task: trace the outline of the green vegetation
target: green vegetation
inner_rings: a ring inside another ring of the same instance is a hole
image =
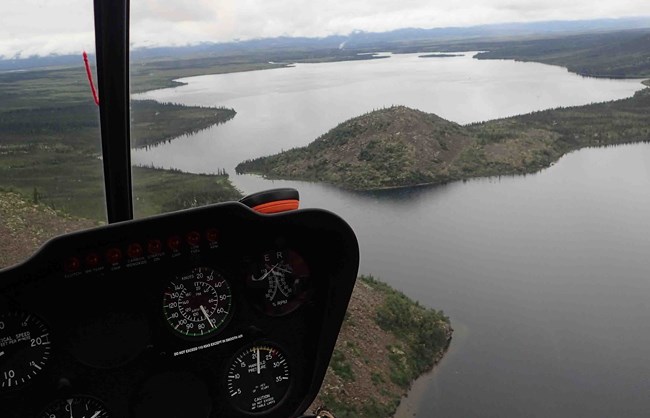
[[[76,69],[66,69],[44,70],[0,74],[0,144],[61,144],[92,152],[100,152],[99,131],[99,111],[91,96],[83,67]],[[225,122],[235,116],[235,112],[230,109],[219,108],[189,107],[171,104],[163,104],[152,101],[132,101],[132,146],[139,147],[153,145],[185,134],[189,134],[216,124]]]
[[[569,71],[588,76],[615,78],[641,78],[650,77],[650,30],[631,30],[622,32],[586,34],[545,39],[536,39],[493,45],[488,48],[489,52],[478,54],[477,59],[510,59],[539,62],[567,67]]]
[[[50,207],[32,202],[17,194],[0,189],[0,241],[0,269],[16,264],[26,259],[33,254],[38,247],[51,238],[58,235],[97,226],[97,222],[75,218],[54,210]]]
[[[43,203],[76,216],[98,220],[105,219],[103,177],[100,153],[98,110],[91,96],[82,63],[76,68],[70,68],[8,73],[0,74],[0,188],[17,191],[35,203]],[[240,198],[240,193],[229,183],[227,175],[212,176],[187,174],[179,172],[136,167],[133,171],[135,210],[139,217],[210,203]],[[220,108],[191,107],[147,101],[132,101],[132,143],[134,147],[150,146],[201,130],[226,121],[235,116],[235,110]]]
[[[321,399],[322,404],[327,406],[327,411],[336,411],[332,413],[334,413],[337,418],[358,418],[359,414],[358,410],[356,406],[350,403],[343,401],[338,397],[332,394],[324,394]],[[390,414],[383,416],[387,417],[391,415]]]
[[[437,54],[428,54],[420,55],[419,58],[443,58],[454,57],[463,56],[460,54],[451,54],[439,53]]]
[[[531,172],[547,166],[564,153],[585,146],[614,144],[648,140],[647,93],[641,93],[627,101],[542,112],[501,121],[462,127],[429,115],[410,115],[401,108],[387,109],[341,124],[306,148],[291,151],[279,156],[247,162],[238,167],[238,171],[260,173],[270,177],[323,181],[358,190],[440,183],[479,176]],[[0,183],[4,187],[13,187],[36,201],[50,202],[78,215],[99,217],[104,211],[80,201],[79,210],[64,201],[73,197],[57,198],[62,188],[78,189],[81,196],[88,195],[90,186],[84,182],[98,178],[95,163],[100,150],[97,107],[92,102],[81,60],[78,67],[3,73],[0,77],[0,168],[21,167],[28,163],[22,157],[28,146],[37,146],[41,150],[52,150],[53,156],[36,155],[37,167],[28,179],[31,183],[8,181],[18,176],[5,176]],[[647,29],[517,40],[423,40],[382,45],[383,49],[398,52],[489,50],[478,58],[509,58],[565,65],[578,73],[599,76],[636,77],[650,75],[650,33]],[[213,54],[133,60],[131,85],[134,92],[178,85],[173,79],[204,74],[282,68],[293,62],[318,62],[378,58],[371,55],[358,55],[358,50],[341,50],[329,47],[304,47],[283,43],[272,49],[262,46],[244,51],[228,50]],[[132,101],[132,140],[135,147],[150,146],[224,122],[235,116],[235,110],[183,106],[145,101]],[[144,213],[219,199],[211,192],[184,192],[154,209],[152,199],[145,199],[147,208],[138,212]],[[76,181],[64,184],[56,181],[57,173],[77,173]],[[437,54],[421,55],[425,57],[443,57],[453,54]],[[89,176],[81,176],[82,167],[91,171]],[[216,196],[234,195],[225,190]]]
[[[393,400],[393,402],[383,403],[379,402],[374,399],[370,399],[368,402],[363,404],[361,408],[361,412],[360,416],[369,417],[390,417],[396,410],[399,405],[399,400]]]
[[[426,308],[371,276],[361,276],[357,281],[348,310],[349,317],[344,321],[319,398],[313,403],[315,407],[323,406],[338,417],[389,417],[396,411],[402,397],[416,378],[429,370],[441,359],[449,344],[452,332],[448,318],[440,311]]]
[[[345,354],[340,351],[335,349],[330,362],[330,366],[335,374],[341,378],[346,381],[355,381],[354,373],[349,362],[346,361]]]
[[[447,347],[449,340],[449,318],[441,311],[426,308],[408,298],[402,293],[371,277],[361,277],[364,282],[383,293],[385,298],[383,303],[376,311],[376,322],[383,329],[392,333],[398,337],[399,345],[387,347],[391,364],[391,380],[402,387],[408,388],[413,380],[426,371],[433,367],[437,355]]]
[[[234,50],[208,54],[195,54],[181,58],[171,57],[161,57],[154,59],[132,61],[131,74],[132,79],[131,86],[132,92],[137,93],[154,89],[173,87],[184,84],[176,79],[208,74],[219,74],[263,70],[288,67],[293,63],[302,63],[359,60],[376,59],[373,55],[359,55],[354,51],[347,51],[336,48],[316,48],[292,46],[270,48],[265,46],[258,48],[250,48],[244,51],[238,51]]]
[[[402,42],[390,42],[373,48],[373,50],[401,53],[487,51],[477,55],[477,59],[512,59],[522,61],[533,61],[566,67],[571,71],[585,76],[619,78],[650,78],[650,29],[634,29],[636,30],[594,31],[590,33],[571,34],[561,33],[552,35],[538,36],[531,34],[514,38],[488,36],[480,38],[450,39],[421,39],[406,43]]]
[[[186,106],[171,104],[163,104],[150,100],[136,100],[131,103],[132,121],[131,135],[132,141],[132,146],[136,148],[151,146],[170,141],[175,138],[193,134],[214,125],[224,123],[233,118],[236,114],[234,110],[221,107],[217,108]]]
[[[263,174],[268,177],[328,182],[348,189],[363,190],[433,184],[484,176],[531,173],[547,167],[565,153],[585,147],[650,141],[650,89],[646,88],[627,99],[576,107],[554,109],[466,126],[460,126],[433,115],[399,106],[380,110],[346,121],[305,147],[290,150],[276,155],[243,162],[236,167],[238,172]]]
[[[250,160],[237,165],[237,171],[263,174],[271,178],[290,178],[315,181],[324,181],[352,189],[372,189],[448,181],[449,177],[446,160],[454,158],[471,139],[461,126],[430,114],[398,106],[372,112],[342,123],[306,147],[294,149],[274,156]]]
[[[137,61],[132,63],[131,72],[131,93],[139,93],[156,89],[176,87],[185,84],[174,80],[184,78],[208,74],[218,74],[262,70],[285,67],[287,65],[255,62],[246,59],[229,61],[231,60],[200,58],[179,60],[170,58],[152,61]]]
[[[0,145],[0,188],[17,191],[22,195],[34,199],[55,209],[83,218],[99,220],[105,220],[105,210],[102,165],[96,155],[77,150],[70,146],[63,145],[28,144],[24,145]],[[133,167],[134,197],[136,216],[140,217],[197,206],[209,203],[238,199],[242,195],[229,183],[227,175],[196,175],[167,170],[138,167]]]
[[[0,187],[18,191],[24,196],[78,216],[101,220],[105,218],[99,134],[99,112],[92,99],[81,58],[77,67],[42,69],[19,72],[0,73]],[[131,90],[137,92],[180,85],[174,79],[199,75],[260,70],[286,67],[288,62],[308,62],[374,58],[370,56],[358,56],[353,52],[324,49],[279,48],[276,52],[261,48],[243,52],[229,51],[211,56],[162,57],[144,60],[133,60],[131,70]],[[174,171],[134,168],[134,198],[136,214],[142,216],[204,204],[240,198],[240,193],[233,188],[225,174],[217,176],[193,175]],[[235,110],[222,108],[192,107],[138,100],[131,102],[132,126],[131,140],[134,147],[148,147],[225,122],[235,116]]]

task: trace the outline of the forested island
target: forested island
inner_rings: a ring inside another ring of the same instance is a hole
[[[254,173],[273,178],[327,182],[350,190],[368,190],[444,183],[477,177],[532,173],[550,165],[567,152],[590,146],[601,146],[650,141],[650,89],[646,88],[627,99],[589,105],[534,112],[529,114],[463,126],[424,112],[399,106],[378,110],[343,122],[305,147],[293,149],[272,156],[246,161],[237,166],[237,173]]]
[[[419,55],[419,58],[446,58],[462,56],[462,54],[450,54],[442,53],[438,53],[436,54],[429,54]]]

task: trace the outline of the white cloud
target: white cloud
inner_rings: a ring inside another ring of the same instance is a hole
[[[0,7],[0,57],[12,57],[19,54],[23,57],[34,55],[46,55],[54,53],[79,53],[83,50],[94,50],[94,19],[91,0],[58,0],[54,1],[40,0],[2,0]]]
[[[579,0],[332,0],[319,2],[300,0],[142,0],[131,0],[132,16],[131,39],[133,46],[183,45],[205,41],[222,41],[279,36],[324,36],[332,34],[347,34],[354,30],[383,31],[405,27],[446,27],[505,22],[580,19],[650,15],[650,0],[613,0],[607,1]],[[92,4],[91,0],[3,0],[0,15],[0,56],[5,57],[55,53],[78,53],[83,49],[92,50],[94,45]]]

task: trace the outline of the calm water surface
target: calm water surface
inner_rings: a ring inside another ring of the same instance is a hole
[[[535,175],[474,180],[432,188],[376,193],[350,193],[325,185],[297,182],[269,181],[253,176],[230,176],[244,193],[272,187],[297,187],[301,193],[303,207],[324,207],[342,215],[358,233],[362,254],[361,273],[376,275],[427,305],[447,312],[456,330],[450,351],[433,374],[420,380],[399,412],[400,416],[487,417],[646,417],[650,408],[650,144],[584,150],[564,156],[556,165]],[[475,61],[469,57],[434,59],[401,56],[377,61],[302,65],[288,69],[192,78],[188,86],[148,93],[146,97],[189,104],[222,105],[235,108],[239,113],[231,122],[135,155],[135,161],[197,172],[210,172],[223,167],[230,171],[241,160],[303,145],[345,119],[383,105],[406,104],[464,123],[562,105],[579,104],[629,96],[640,87],[637,81],[596,80],[575,76],[558,67],[508,61]]]
[[[196,135],[145,151],[134,152],[133,158],[136,163],[178,168],[184,171],[211,173],[223,168],[234,174],[234,166],[246,159],[277,153],[283,150],[307,144],[345,120],[379,108],[394,105],[405,105],[428,112],[459,123],[470,123],[560,106],[578,105],[627,97],[643,87],[638,80],[614,80],[587,78],[575,75],[560,67],[503,60],[475,60],[470,52],[464,56],[451,58],[418,58],[417,54],[398,55],[370,61],[342,62],[318,64],[299,64],[292,68],[195,77],[181,80],[190,84],[174,89],[164,89],[142,94],[136,97],[191,105],[231,107],[237,111],[235,118],[223,125],[208,129]],[[245,180],[233,179],[246,192]]]

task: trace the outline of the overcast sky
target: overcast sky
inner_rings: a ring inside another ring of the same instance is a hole
[[[132,13],[131,40],[133,47],[175,45],[183,45],[205,41],[222,41],[279,36],[324,36],[332,34],[347,34],[354,30],[383,31],[406,27],[428,28],[496,23],[553,20],[569,20],[634,16],[650,16],[650,0],[372,0],[329,0],[321,2],[310,0],[131,0]],[[2,0],[0,15],[0,57],[77,53],[83,49],[94,50],[92,0]]]

